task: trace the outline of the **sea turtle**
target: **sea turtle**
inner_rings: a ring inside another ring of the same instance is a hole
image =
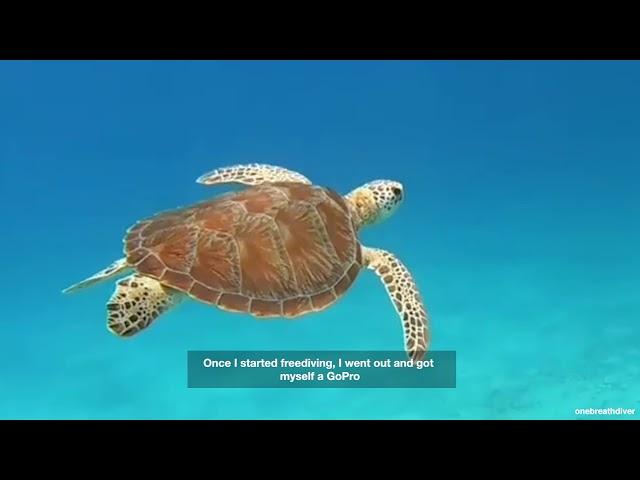
[[[378,180],[367,183],[343,197],[331,189],[314,185],[305,176],[281,167],[259,164],[247,164],[216,169],[198,178],[197,182],[204,185],[241,184],[246,188],[186,207],[163,212],[138,222],[128,229],[124,239],[124,257],[87,279],[64,290],[68,293],[132,271],[130,275],[118,281],[114,292],[107,304],[107,329],[117,336],[129,337],[146,328],[164,312],[186,297],[233,312],[243,312],[258,317],[278,317],[293,318],[326,309],[345,294],[363,268],[375,271],[380,278],[402,322],[406,353],[414,360],[423,359],[430,342],[429,317],[411,273],[395,255],[383,250],[362,246],[358,238],[359,230],[388,218],[402,202],[404,195],[401,183],[388,180]]]

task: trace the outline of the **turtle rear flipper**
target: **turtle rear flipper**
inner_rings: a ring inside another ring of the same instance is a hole
[[[183,297],[181,293],[164,286],[157,280],[137,274],[132,274],[118,282],[115,291],[106,306],[107,310],[107,327],[110,332],[121,337],[129,337],[146,328],[163,313],[180,302]]]
[[[112,263],[112,264],[88,278],[63,290],[64,294],[76,292],[77,291],[89,287],[106,280],[126,273],[130,268],[125,258],[122,258]]]

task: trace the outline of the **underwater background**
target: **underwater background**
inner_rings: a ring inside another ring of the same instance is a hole
[[[588,61],[6,61],[0,62],[0,251],[3,306],[0,325],[0,419],[515,419],[640,418],[636,416],[577,416],[575,408],[640,408],[640,187],[640,62]],[[395,252],[414,273],[432,318],[433,349],[457,351],[456,389],[187,389],[187,350],[401,350],[401,325],[378,277],[365,270],[344,298],[327,311],[298,319],[259,321],[189,301],[159,319],[149,329],[125,341],[106,331],[105,304],[114,289],[113,280],[70,296],[60,291],[122,257],[122,235],[134,221],[161,211],[203,200],[229,190],[195,184],[195,178],[216,167],[255,162],[285,166],[344,194],[370,180],[387,177],[404,183],[406,199],[392,219],[362,232],[362,243]]]

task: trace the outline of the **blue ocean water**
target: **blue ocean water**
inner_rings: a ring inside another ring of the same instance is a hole
[[[640,62],[436,61],[88,62],[4,62],[0,62],[0,203],[2,211],[1,249],[3,306],[0,339],[0,419],[562,419],[623,417],[576,416],[575,408],[640,408],[640,224]],[[123,341],[105,329],[105,304],[113,289],[113,281],[69,297],[60,291],[121,257],[123,231],[141,217],[212,197],[226,190],[195,184],[196,177],[216,167],[253,161],[288,167],[342,193],[379,177],[403,182],[407,198],[399,211],[385,223],[362,232],[362,243],[394,252],[412,269],[432,317],[433,349],[457,351],[457,388],[446,389],[187,389],[187,350],[397,350],[403,341],[400,324],[378,278],[364,271],[349,293],[330,310],[295,321],[258,321],[188,302],[163,317],[143,334]]]

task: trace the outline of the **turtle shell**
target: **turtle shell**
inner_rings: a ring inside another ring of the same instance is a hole
[[[253,187],[190,206],[161,213],[137,223],[129,229],[125,238],[125,252],[128,263],[141,273],[158,280],[164,285],[185,293],[194,299],[234,312],[244,312],[259,317],[294,317],[327,308],[346,292],[362,268],[362,254],[354,223],[344,199],[331,189],[296,183],[273,183]]]

